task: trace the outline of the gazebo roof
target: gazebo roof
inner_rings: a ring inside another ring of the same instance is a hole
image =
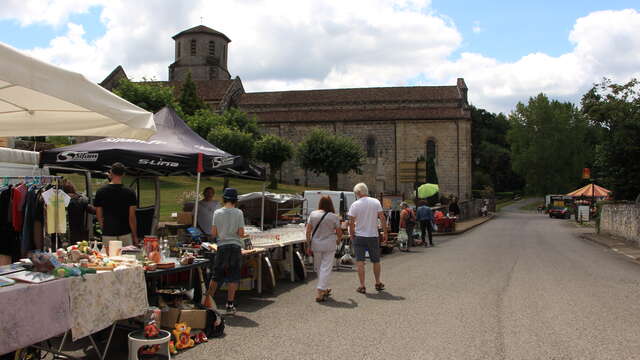
[[[588,185],[567,194],[567,196],[576,197],[608,197],[611,191],[604,188],[600,186],[593,184],[588,184]]]

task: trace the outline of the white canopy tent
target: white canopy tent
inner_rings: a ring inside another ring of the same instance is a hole
[[[145,140],[155,133],[153,114],[132,104],[90,81],[80,74],[62,69],[25,55],[5,44],[0,43],[0,136],[96,136],[130,138]]]

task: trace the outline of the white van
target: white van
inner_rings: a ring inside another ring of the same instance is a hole
[[[331,198],[334,208],[338,214],[348,211],[348,210],[352,203],[356,201],[355,193],[351,192],[343,191],[313,190],[312,190],[310,191],[305,191],[303,195],[304,198],[302,215],[305,220],[310,213],[318,208],[320,198],[324,196],[328,196]],[[340,207],[342,203],[343,207]]]

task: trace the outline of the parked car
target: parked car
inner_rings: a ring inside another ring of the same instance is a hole
[[[566,207],[551,207],[548,211],[549,217],[552,218],[560,218],[569,219],[571,215],[570,210]]]

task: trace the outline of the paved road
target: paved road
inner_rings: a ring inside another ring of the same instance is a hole
[[[357,284],[355,273],[333,273],[334,300],[323,305],[314,303],[314,282],[288,287],[274,297],[241,297],[239,316],[229,319],[226,337],[195,348],[181,355],[177,359],[210,359],[220,357],[238,359],[319,359],[340,358],[363,359],[640,359],[640,266],[599,246],[576,238],[576,228],[565,220],[550,219],[543,215],[517,211],[517,205],[509,208],[495,219],[459,236],[439,237],[437,247],[408,254],[399,253],[383,258],[383,275],[388,292],[361,295],[354,291]]]

